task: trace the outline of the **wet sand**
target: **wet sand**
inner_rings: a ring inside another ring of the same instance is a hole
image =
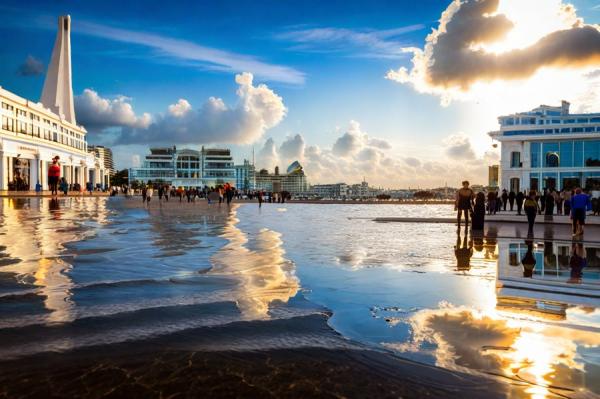
[[[45,353],[10,361],[0,362],[0,398],[166,398],[195,397],[227,398],[234,397],[271,398],[336,397],[363,398],[486,398],[519,397],[523,386],[511,385],[489,378],[458,373],[398,358],[389,354],[363,348],[342,338],[326,325],[327,315],[315,315],[288,320],[243,322],[219,327],[190,330],[149,340],[83,348],[63,353]],[[241,341],[251,342],[261,338],[279,344],[270,349],[248,349]],[[318,341],[328,342],[327,347],[319,346]]]

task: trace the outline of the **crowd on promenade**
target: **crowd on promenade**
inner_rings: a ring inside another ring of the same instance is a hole
[[[455,207],[457,214],[457,221],[459,230],[463,214],[465,221],[465,229],[469,224],[470,217],[472,230],[483,230],[485,214],[494,215],[500,212],[514,211],[516,207],[516,214],[526,216],[529,224],[529,231],[532,235],[536,217],[543,214],[546,218],[556,215],[567,215],[572,220],[573,232],[574,237],[583,236],[586,214],[600,215],[600,198],[580,188],[558,191],[551,189],[545,189],[541,192],[534,190],[514,192],[505,189],[500,192],[492,189],[486,193],[482,192],[475,193],[469,186],[469,181],[464,181],[461,188],[456,192]]]
[[[180,203],[194,203],[197,201],[207,201],[209,204],[216,203],[220,204],[225,203],[229,205],[233,200],[247,200],[252,201],[256,200],[260,207],[265,203],[284,203],[291,198],[290,193],[284,191],[280,193],[275,192],[267,192],[260,190],[245,191],[239,190],[230,184],[226,183],[212,187],[207,186],[201,187],[178,187],[149,181],[147,184],[143,184],[140,188],[133,188],[126,186],[120,188],[114,193],[122,193],[129,198],[140,195],[144,204],[149,204],[155,196],[159,202],[177,201]]]

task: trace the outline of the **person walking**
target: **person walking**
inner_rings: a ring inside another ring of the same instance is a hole
[[[67,196],[68,194],[68,190],[69,186],[65,178],[63,177],[60,184],[60,188],[64,195]]]
[[[536,200],[536,192],[533,190],[531,190],[524,203],[524,210],[528,220],[528,235],[533,235],[533,230],[536,216],[539,210],[538,202]]]
[[[455,205],[455,211],[457,211],[457,220],[458,230],[460,229],[461,219],[461,214],[465,213],[464,214],[465,222],[465,229],[468,229],[470,213],[472,209],[474,194],[473,190],[469,186],[469,181],[462,181],[462,188],[459,189],[456,194]]]
[[[573,227],[573,235],[574,237],[583,235],[586,216],[587,211],[591,209],[591,203],[590,198],[587,194],[583,193],[581,188],[577,188],[575,191],[575,195],[571,198],[571,216]]]
[[[502,210],[505,211],[507,210],[507,205],[509,197],[509,196],[506,189],[503,189],[501,196],[502,200]]]
[[[158,193],[159,203],[163,202],[162,201],[162,198],[164,194],[164,189],[162,185],[160,185],[158,189]]]
[[[145,204],[146,203],[147,193],[147,187],[144,185],[142,188],[141,192],[142,194],[143,203]]]
[[[169,200],[170,187],[167,185],[168,186],[164,186],[164,194],[163,192],[165,200],[167,203]]]
[[[52,160],[52,164],[48,167],[48,181],[49,187],[51,191],[51,195],[58,195],[58,187],[60,176],[61,169],[58,162],[60,158],[59,156],[55,156]]]
[[[544,214],[547,216],[552,216],[554,213],[555,202],[555,198],[553,195],[553,189],[551,189],[545,196],[545,210]]]
[[[485,196],[483,192],[479,192],[476,196],[474,206],[472,221],[472,231],[484,231],[485,207]]]
[[[510,207],[510,211],[512,212],[513,210],[516,197],[516,193],[515,192],[511,190],[509,194],[508,195],[508,199]]]
[[[146,192],[146,201],[149,206],[153,193],[154,190],[152,185],[148,185]]]
[[[516,195],[516,199],[515,197],[517,207],[517,211],[518,215],[521,215],[522,213],[522,209],[525,198],[525,194],[523,192],[519,191]],[[512,207],[511,205],[511,209],[512,211]]]
[[[490,190],[487,195],[488,205],[488,215],[495,214],[496,214],[496,192],[492,190]]]
[[[571,190],[567,189],[565,189],[561,194],[561,195],[563,202],[563,214],[566,215],[570,215],[571,207],[571,199],[572,195]]]
[[[262,206],[263,200],[263,195],[262,191],[259,191],[257,194],[258,204],[259,202],[259,208],[263,207]]]

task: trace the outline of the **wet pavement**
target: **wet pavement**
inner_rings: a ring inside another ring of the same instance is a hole
[[[539,226],[531,239],[520,225],[488,225],[484,234],[466,234],[450,224],[402,223],[376,223],[371,220],[391,213],[398,217],[451,216],[451,207],[291,204],[208,205],[204,202],[142,205],[138,199],[108,198],[73,198],[54,201],[47,199],[5,199],[0,202],[0,397],[172,397],[209,395],[215,397],[532,397],[591,397],[600,394],[600,298],[600,239],[590,230],[581,241],[574,241],[558,226]]]

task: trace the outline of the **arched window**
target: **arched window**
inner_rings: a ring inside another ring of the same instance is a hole
[[[559,155],[555,152],[550,152],[546,154],[546,166],[549,167],[559,167]]]

